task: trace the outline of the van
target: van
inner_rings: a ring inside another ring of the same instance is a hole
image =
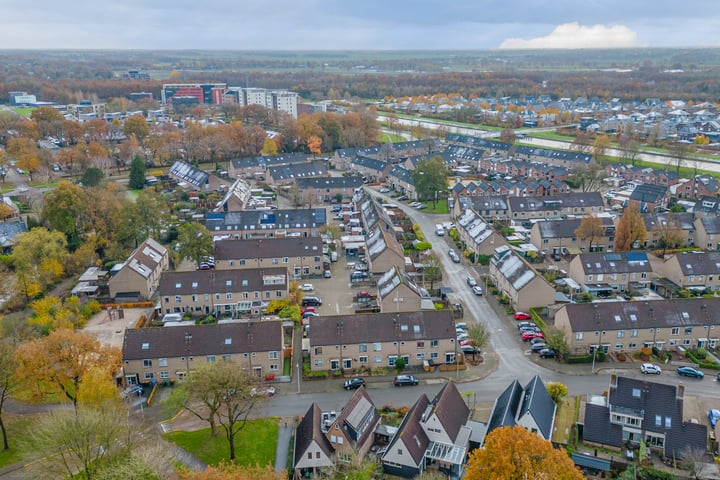
[[[317,297],[311,296],[305,296],[302,300],[301,305],[302,307],[311,306],[321,306],[322,304],[321,299]]]

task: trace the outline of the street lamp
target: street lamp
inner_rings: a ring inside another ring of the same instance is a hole
[[[595,368],[595,363],[598,349],[602,348],[602,330],[600,327],[600,321],[599,314],[597,311],[597,303],[594,306],[596,310],[595,315],[595,320],[599,333],[599,339],[597,348],[593,349],[592,364],[591,371],[594,375],[596,373]]]
[[[186,332],[184,336],[186,347],[186,358],[185,356],[186,364],[186,378],[189,374],[189,358],[192,335],[190,332]]]
[[[297,393],[300,394],[300,368],[299,363],[296,363],[296,367],[297,385]]]

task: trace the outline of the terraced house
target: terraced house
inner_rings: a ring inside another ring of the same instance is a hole
[[[223,240],[215,243],[215,257],[216,271],[223,270],[239,270],[283,267],[287,269],[291,278],[303,278],[322,275],[323,262],[322,241],[320,237],[306,237],[304,238],[275,238],[248,240]]]
[[[599,252],[595,253],[586,253],[578,255],[570,262],[569,275],[573,280],[582,286],[583,290],[597,296],[608,296],[618,292],[642,291],[648,289],[651,283],[653,270],[645,252],[622,252],[606,253]]]
[[[489,273],[494,286],[509,298],[511,305],[518,310],[527,310],[533,307],[549,305],[555,302],[555,289],[528,264],[524,261],[507,246],[497,247],[490,262]]]
[[[165,314],[191,312],[197,315],[214,314],[219,317],[237,317],[260,316],[270,301],[288,299],[288,268],[278,267],[272,268],[233,270],[206,270],[186,272],[168,272],[161,277],[159,291],[161,309]]]

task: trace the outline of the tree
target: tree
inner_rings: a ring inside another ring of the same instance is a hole
[[[319,136],[315,135],[310,135],[306,140],[306,144],[310,153],[312,153],[314,159],[316,154],[320,154],[322,150],[321,151],[322,144],[322,140]]]
[[[610,147],[610,141],[608,135],[598,135],[593,143],[593,157],[595,161],[599,164],[603,163],[606,157],[607,152]]]
[[[256,403],[260,398],[251,394],[252,389],[257,386],[256,378],[246,373],[245,369],[232,361],[222,361],[213,363],[205,363],[190,371],[188,379],[172,392],[169,403],[181,406],[200,419],[209,423],[212,433],[216,435],[216,426],[219,425],[223,430],[227,439],[230,452],[229,460],[233,461],[236,457],[235,446],[235,437],[244,427]]]
[[[694,145],[692,144],[681,142],[674,142],[669,148],[671,154],[670,157],[671,158],[670,162],[674,165],[675,169],[678,174],[681,167],[688,159],[691,152],[693,152],[695,149]]]
[[[145,118],[141,115],[133,115],[126,120],[123,127],[123,131],[128,138],[134,135],[140,142],[148,135],[149,131],[149,127]]]
[[[490,332],[485,323],[482,322],[478,323],[473,323],[468,326],[467,334],[469,339],[471,339],[475,347],[479,350],[486,344],[490,337]]]
[[[26,343],[19,346],[16,353],[18,364],[17,375],[19,379],[34,389],[34,398],[40,399],[52,394],[63,394],[78,410],[78,400],[86,376],[92,371],[103,371],[106,381],[112,383],[113,374],[121,362],[121,354],[118,348],[103,345],[93,336],[68,329],[59,329],[52,332],[47,336]]]
[[[434,283],[442,278],[442,266],[438,258],[433,254],[428,254],[423,257],[423,279],[430,282],[430,290],[434,290]]]
[[[631,163],[634,167],[640,154],[640,143],[636,138],[636,130],[633,121],[628,121],[624,126],[622,134],[619,136],[618,141],[621,151],[622,157],[625,161]]]
[[[681,468],[689,473],[690,478],[697,480],[699,480],[707,477],[703,475],[704,471],[710,462],[704,448],[700,448],[687,446],[681,450],[681,455],[682,459],[679,466]]]
[[[58,183],[57,187],[48,193],[45,198],[45,204],[41,213],[41,219],[46,226],[51,230],[56,230],[62,232],[65,236],[70,250],[76,249],[80,243],[80,237],[83,230],[82,222],[87,205],[87,201],[82,188],[67,181],[62,181]]]
[[[3,450],[10,450],[6,427],[3,420],[3,409],[6,401],[9,397],[16,384],[15,379],[15,372],[17,367],[17,363],[15,359],[15,352],[13,346],[9,343],[0,340],[0,431],[2,434],[3,446]]]
[[[435,156],[428,160],[424,158],[418,162],[416,168],[412,173],[412,177],[415,188],[421,200],[433,200],[433,205],[436,205],[439,193],[443,195],[447,193],[447,171],[442,157]]]
[[[566,335],[564,331],[553,326],[548,326],[545,331],[545,342],[548,347],[555,350],[558,358],[565,358],[569,353],[570,349],[566,339]]]
[[[189,222],[181,225],[179,229],[178,240],[180,244],[179,254],[181,258],[194,261],[198,268],[203,257],[212,255],[214,248],[213,238],[211,232],[202,224],[195,222]]]
[[[135,202],[128,202],[120,212],[117,227],[118,238],[125,246],[136,247],[149,237],[159,240],[161,231],[167,225],[167,206],[159,194],[151,189],[140,191]]]
[[[643,243],[647,234],[645,224],[639,210],[639,208],[635,202],[631,202],[624,211],[617,225],[615,244],[615,251],[622,252],[628,251],[635,247],[636,243]]]
[[[139,190],[144,188],[145,182],[145,178],[146,166],[144,161],[139,156],[135,156],[132,161],[131,166],[129,180],[129,188],[135,190]]]
[[[568,393],[568,387],[562,383],[558,382],[549,382],[546,386],[547,391],[555,403],[559,402],[561,398],[565,397]]]
[[[83,186],[90,187],[95,187],[100,185],[103,180],[105,176],[103,170],[99,168],[95,167],[88,167],[84,172],[80,180]]]
[[[261,153],[264,155],[277,155],[278,150],[276,142],[272,139],[268,137],[268,138],[265,139],[263,148]]]
[[[501,131],[500,137],[500,141],[507,143],[511,143],[511,144],[515,143],[516,138],[516,134],[514,129],[506,128]]]
[[[684,241],[683,233],[678,221],[671,215],[667,215],[661,219],[658,226],[654,230],[657,240],[658,247],[662,248],[663,256],[665,255],[667,249],[673,249],[679,247]]]
[[[604,172],[598,163],[596,162],[577,169],[576,170],[574,176],[580,185],[583,192],[589,192],[598,190],[602,180],[602,176]]]
[[[581,220],[579,227],[574,232],[577,239],[577,244],[580,245],[584,239],[588,241],[588,252],[593,252],[592,245],[604,236],[605,230],[601,218],[586,214]]]
[[[285,470],[275,471],[273,465],[259,466],[247,466],[231,463],[222,462],[217,466],[209,466],[201,472],[193,471],[186,469],[178,471],[178,480],[224,480],[243,479],[266,480],[287,480],[287,473]]]
[[[32,179],[32,174],[40,167],[40,157],[39,150],[34,140],[24,137],[19,137],[8,140],[7,149],[7,154],[16,159],[18,167],[27,171],[31,181]]]
[[[527,430],[521,426],[517,425],[512,427],[504,427],[496,428],[487,435],[485,442],[485,448],[475,450],[470,453],[467,465],[465,478],[469,480],[526,479],[550,478],[556,480],[581,480],[585,478],[564,450],[555,449],[552,443]]]
[[[51,283],[61,278],[64,272],[64,266],[67,255],[67,242],[63,233],[56,231],[51,232],[42,227],[36,227],[28,232],[19,233],[15,238],[16,243],[11,256],[12,264],[15,270],[17,286],[27,302],[40,293]]]

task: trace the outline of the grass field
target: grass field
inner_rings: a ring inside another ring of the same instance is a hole
[[[24,415],[13,415],[3,414],[3,420],[7,429],[8,439],[10,446],[10,450],[0,450],[0,468],[15,463],[25,460],[30,459],[35,452],[27,442],[18,442],[19,439],[27,438],[33,420],[32,416]]]
[[[552,440],[554,443],[563,444],[567,443],[569,433],[572,426],[577,420],[577,406],[579,401],[579,397],[566,397],[561,399],[558,405],[555,421],[554,431],[552,435]]]
[[[26,117],[29,117],[34,108],[26,107],[14,107],[13,110],[14,111],[19,114]]]
[[[390,142],[395,143],[407,141],[403,137],[398,135],[386,133],[381,132],[378,136],[378,142],[382,143],[386,143]]]
[[[262,466],[274,463],[276,450],[278,432],[279,428],[277,418],[268,418],[249,421],[243,430],[235,438],[236,462],[245,465],[258,465]],[[165,439],[176,444],[209,465],[216,465],[229,459],[229,449],[227,440],[224,435],[222,428],[218,425],[218,435],[212,436],[209,428],[195,431],[175,431],[163,435]]]

